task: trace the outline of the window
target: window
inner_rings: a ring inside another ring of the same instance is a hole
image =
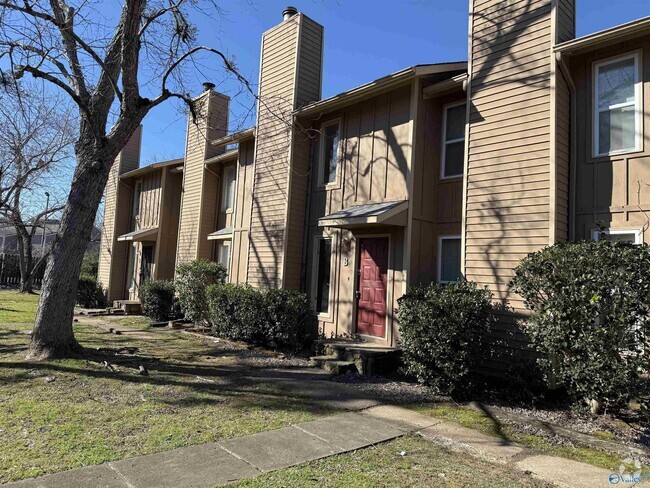
[[[595,241],[604,240],[615,242],[628,242],[636,244],[643,244],[643,233],[641,229],[607,229],[605,230],[593,230],[593,238]]]
[[[447,106],[444,109],[441,177],[446,178],[462,176],[464,171],[465,126],[466,124],[466,102]]]
[[[641,101],[641,86],[639,72],[639,54],[635,53],[596,64],[594,70],[595,111],[594,116],[594,155],[599,156],[619,153],[640,149]]]
[[[142,186],[141,182],[137,182],[135,186],[133,194],[132,211],[132,215],[131,230],[138,230],[139,224],[139,217],[141,194],[142,190]]]
[[[330,290],[331,262],[332,242],[332,238],[318,238],[316,241],[314,261],[314,266],[316,273],[314,284],[312,290],[312,298],[315,311],[320,314],[329,314]]]
[[[462,277],[461,272],[461,240],[460,236],[441,236],[439,239],[439,250],[438,254],[439,258],[438,267],[439,283],[446,283],[459,281]]]
[[[129,246],[128,255],[127,280],[127,288],[129,291],[133,291],[135,286],[134,271],[135,267],[136,253],[136,249],[135,245]]]
[[[224,240],[218,243],[217,250],[217,262],[225,267],[229,276],[230,269],[230,254],[231,240]]]
[[[335,122],[321,127],[320,142],[320,174],[319,185],[325,185],[335,183],[337,179],[337,175],[339,156],[339,123]]]
[[[228,212],[232,211],[234,206],[235,184],[236,180],[235,175],[235,166],[228,166],[223,169],[222,201],[222,212]]]

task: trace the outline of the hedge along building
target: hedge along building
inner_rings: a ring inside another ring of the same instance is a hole
[[[650,38],[650,21],[646,19],[575,40],[575,8],[572,0],[471,0],[470,9],[469,61],[413,66],[325,100],[321,99],[323,26],[288,7],[281,23],[263,34],[257,124],[252,128],[226,136],[228,99],[209,88],[201,97],[211,101],[197,124],[190,124],[184,161],[182,198],[175,263],[199,257],[221,261],[228,267],[231,281],[261,287],[282,287],[307,291],[319,329],[327,336],[359,334],[364,340],[397,347],[396,302],[410,284],[468,279],[490,287],[499,303],[511,307],[515,314],[504,314],[499,328],[507,328],[524,309],[520,298],[511,294],[507,285],[518,262],[527,254],[559,241],[592,239],[597,228],[607,229],[595,236],[640,241],[646,237],[650,168],[645,137],[648,64],[644,59]],[[102,254],[102,270],[115,268],[108,283],[110,297],[124,296],[127,267],[108,252]],[[113,196],[110,184],[107,191],[107,242],[127,232],[116,228],[130,213],[110,211],[131,200]]]

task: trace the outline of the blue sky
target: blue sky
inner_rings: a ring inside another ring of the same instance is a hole
[[[263,32],[281,21],[281,13],[288,3],[325,26],[325,39],[323,96],[327,97],[414,64],[466,60],[467,54],[468,0],[406,0],[402,1],[364,0],[217,0],[224,12],[220,18],[212,19],[195,16],[201,43],[216,47],[235,57],[239,69],[248,79],[256,82],[258,77],[260,41]],[[148,164],[156,160],[182,156],[184,150],[186,121],[178,106],[171,104],[156,108],[145,120],[142,153],[142,164]],[[650,3],[646,0],[577,0],[578,21],[577,34],[581,36],[641,17],[650,15]],[[232,118],[239,126],[255,123],[242,115],[251,102],[241,98],[232,104]],[[189,80],[189,87],[195,84],[195,94],[201,91],[202,73],[195,73]],[[223,91],[228,92],[234,89],[231,83]],[[221,80],[212,79],[217,85]],[[115,0],[106,3],[120,3]]]

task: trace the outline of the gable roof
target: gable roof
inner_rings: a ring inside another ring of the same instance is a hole
[[[626,23],[558,44],[554,46],[554,51],[558,53],[568,53],[575,54],[592,50],[625,37],[636,37],[650,33],[650,16],[648,16]]]
[[[124,179],[143,175],[156,170],[162,168],[170,166],[182,165],[184,162],[184,158],[179,158],[171,160],[158,162],[142,167],[127,172],[120,175],[120,179]]]
[[[325,110],[331,110],[343,106],[385,90],[399,86],[419,76],[423,76],[447,72],[462,71],[467,69],[467,61],[455,62],[415,65],[404,69],[338,94],[328,98],[310,103],[301,108],[294,111],[294,114],[301,116],[316,114]]]

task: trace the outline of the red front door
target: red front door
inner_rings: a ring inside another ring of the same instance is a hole
[[[389,243],[388,238],[362,238],[359,242],[360,248],[357,317],[357,332],[361,334],[385,338],[386,326],[386,304],[388,259]]]

